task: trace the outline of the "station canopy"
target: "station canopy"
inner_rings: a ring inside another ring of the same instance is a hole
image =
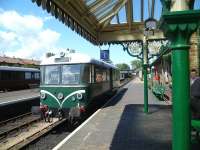
[[[144,36],[144,20],[147,15],[149,19],[150,18],[154,18],[154,13],[156,2],[160,1],[158,0],[101,0],[31,0],[39,6],[40,6],[45,10],[64,24],[95,45],[121,42],[125,41],[142,40]],[[162,32],[156,29],[153,36],[148,38],[164,38]],[[135,21],[134,14],[141,16]],[[160,12],[156,12],[161,14],[161,8]]]

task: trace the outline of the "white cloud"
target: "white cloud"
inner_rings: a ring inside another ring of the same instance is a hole
[[[50,49],[57,47],[57,43],[60,37],[60,33],[57,33],[57,32],[50,29],[45,29],[44,26],[45,19],[31,15],[21,15],[15,11],[3,11],[0,15],[0,38],[1,42],[0,47],[0,51],[4,51],[5,55],[26,58],[36,58],[38,59],[42,57],[43,53],[44,53]]]

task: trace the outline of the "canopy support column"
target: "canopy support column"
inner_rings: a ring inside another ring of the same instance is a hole
[[[192,33],[197,30],[198,21],[200,18],[200,11],[194,10],[187,10],[183,11],[176,11],[172,12],[166,11],[162,16],[162,22],[161,26],[167,38],[171,41],[172,57],[172,64],[173,80],[172,78],[173,89],[172,93],[173,107],[173,150],[190,150],[190,112],[190,101],[189,67],[189,40]]]
[[[143,48],[143,69],[144,85],[144,112],[147,113],[148,113],[148,81],[147,77],[148,71],[147,72],[148,64],[148,54],[147,43],[146,38],[144,35]]]

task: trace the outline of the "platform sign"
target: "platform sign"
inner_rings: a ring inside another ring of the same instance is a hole
[[[109,50],[100,50],[100,59],[102,60],[109,61],[110,60],[109,55]]]

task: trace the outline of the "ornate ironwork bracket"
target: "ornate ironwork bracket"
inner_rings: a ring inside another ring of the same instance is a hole
[[[135,57],[141,60],[143,59],[143,53],[144,45],[142,40],[139,40],[135,41],[126,41],[119,44],[122,45],[124,51],[128,51],[127,52],[130,56]],[[159,56],[160,55],[163,48],[164,46],[164,48],[168,47],[169,43],[170,42],[166,39],[156,39],[150,40],[152,39],[148,40],[147,41],[148,58],[148,60],[149,60],[156,56]]]
[[[143,56],[142,58],[143,50],[143,41],[139,40],[135,41],[130,41],[119,43],[123,46],[123,50],[128,52],[129,55],[133,57],[137,57],[138,59],[142,60]]]
[[[152,40],[147,40],[148,56],[148,60],[152,59],[153,57],[158,56],[163,52],[160,52],[164,49],[162,48],[165,48],[169,46],[169,41],[166,39],[154,39]]]

